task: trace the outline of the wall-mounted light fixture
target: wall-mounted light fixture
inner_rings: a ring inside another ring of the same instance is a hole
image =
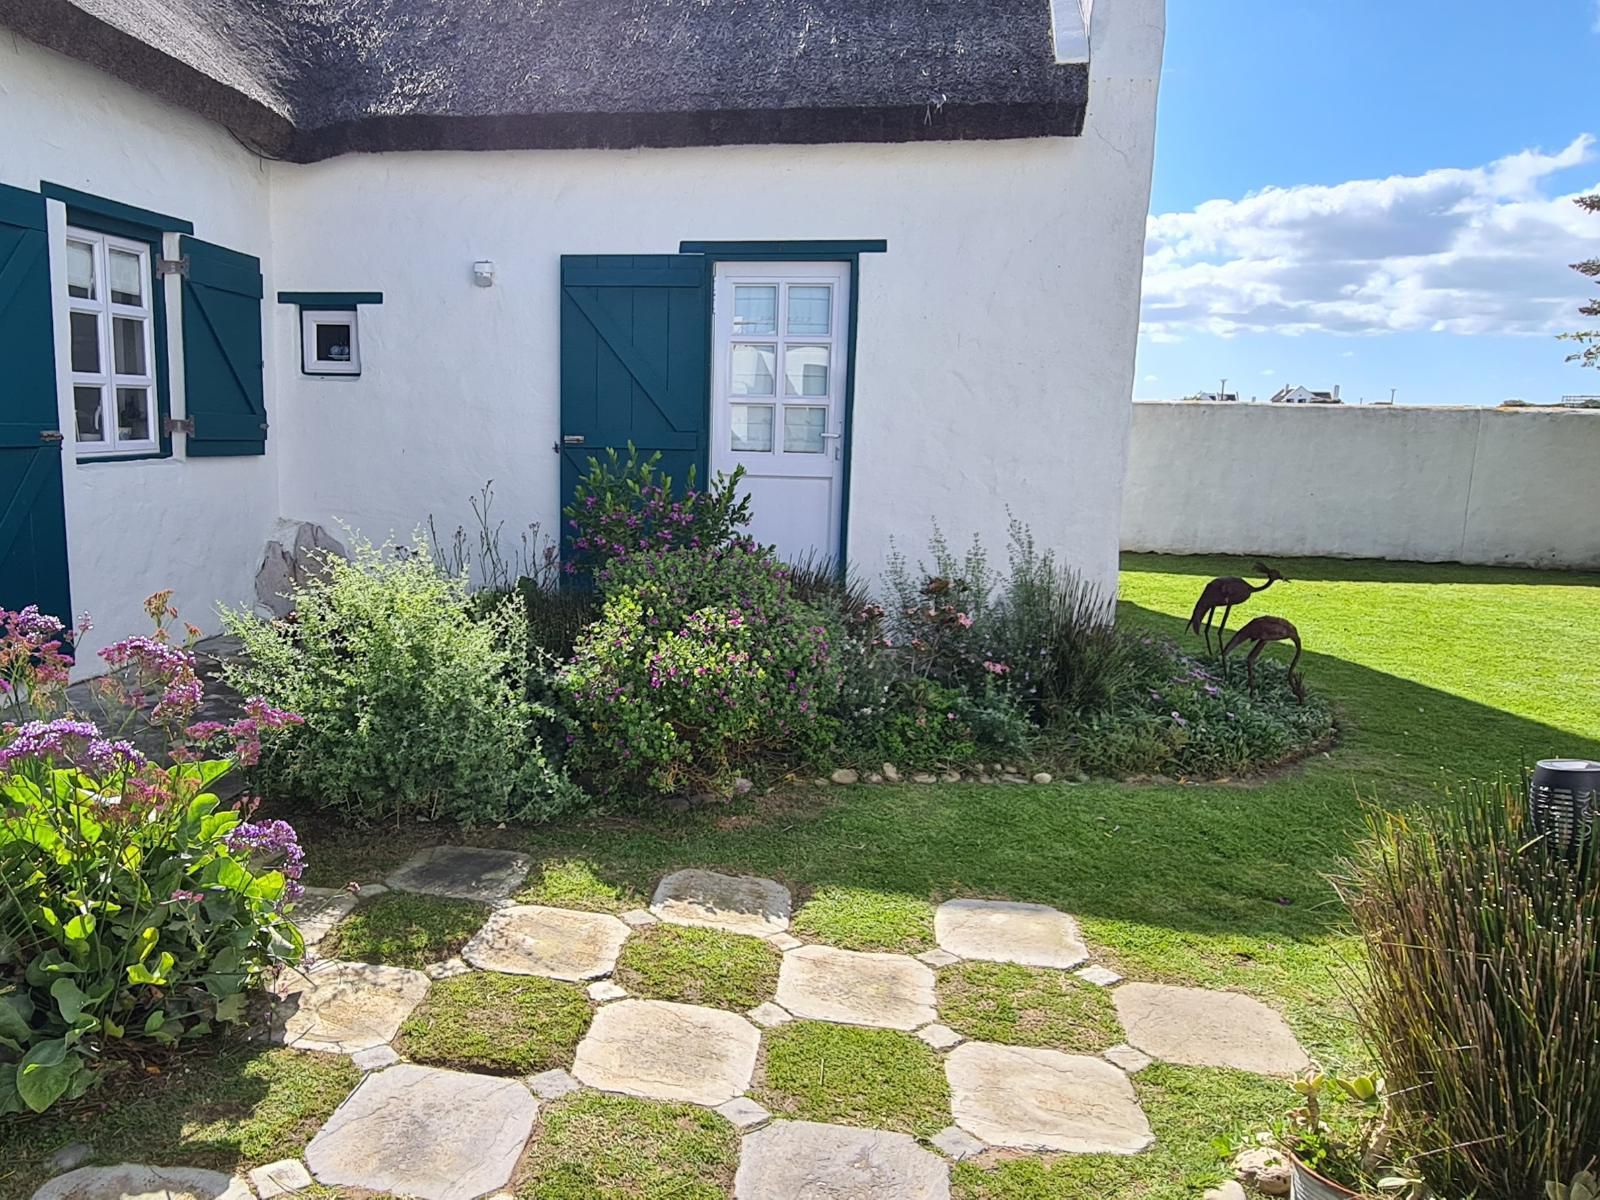
[[[480,260],[473,263],[473,283],[479,287],[493,287],[495,270],[493,262],[488,260]]]

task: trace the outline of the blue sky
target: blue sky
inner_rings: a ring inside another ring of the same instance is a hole
[[[1564,264],[1600,253],[1600,215],[1581,214],[1565,197],[1600,186],[1600,0],[1545,0],[1519,5],[1402,0],[1170,0],[1145,275],[1145,305],[1135,395],[1163,399],[1219,386],[1264,399],[1285,382],[1324,388],[1340,383],[1346,401],[1387,399],[1392,386],[1401,403],[1497,403],[1510,396],[1546,402],[1564,393],[1600,393],[1600,372],[1567,364],[1552,331],[1584,324],[1576,306],[1598,292]]]

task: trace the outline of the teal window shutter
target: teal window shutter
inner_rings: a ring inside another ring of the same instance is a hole
[[[612,447],[625,454],[630,441],[644,458],[660,450],[660,467],[682,488],[691,465],[705,483],[708,451],[710,312],[708,268],[702,254],[563,256],[561,262],[560,345],[561,449],[561,504],[567,504],[591,457],[603,458]]]
[[[62,436],[59,430],[49,265],[44,198],[39,194],[0,184],[0,607],[15,611],[31,603],[71,624],[62,466]]]
[[[264,397],[262,322],[263,281],[258,258],[186,236],[180,238],[180,254],[189,261],[182,287],[182,309],[186,415],[192,423],[186,446],[190,457],[264,455],[268,424]]]

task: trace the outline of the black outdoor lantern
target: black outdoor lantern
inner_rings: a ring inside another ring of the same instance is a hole
[[[1596,814],[1600,814],[1600,762],[1572,759],[1540,760],[1532,773],[1529,784],[1529,805],[1534,831],[1548,838],[1553,848],[1568,858],[1576,859],[1594,828]]]

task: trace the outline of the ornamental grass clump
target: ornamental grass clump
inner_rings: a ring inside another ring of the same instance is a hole
[[[190,722],[204,697],[191,650],[170,640],[164,621],[174,614],[162,592],[146,603],[157,624],[154,636],[123,639],[100,652],[110,671],[97,688],[104,718],[141,716],[170,766],[97,723],[65,710],[65,682],[72,663],[62,623],[33,609],[0,615],[0,667],[8,711],[29,718],[0,724],[0,1115],[42,1111],[88,1090],[105,1060],[176,1043],[243,1020],[249,992],[275,967],[300,960],[304,943],[283,909],[299,897],[304,860],[293,829],[282,821],[250,823],[248,802],[225,808],[211,787],[230,770],[259,756],[263,742],[299,719],[255,697],[234,722]]]
[[[543,737],[555,719],[551,710],[529,699],[528,623],[515,596],[490,604],[473,603],[464,577],[446,572],[420,537],[413,548],[385,551],[357,538],[349,561],[332,555],[323,560],[321,573],[295,588],[293,620],[267,622],[245,612],[224,612],[225,625],[244,643],[245,654],[225,668],[230,684],[300,713],[304,722],[275,744],[261,762],[264,781],[272,788],[340,811],[359,821],[429,818],[471,823],[545,819],[575,806],[583,796],[545,755]]]
[[[1437,1195],[1543,1200],[1548,1181],[1571,1179],[1600,1155],[1600,867],[1592,850],[1570,861],[1532,829],[1521,790],[1506,782],[1470,786],[1413,812],[1369,811],[1370,832],[1338,886],[1366,943],[1368,968],[1358,977],[1356,1003],[1365,1034],[1384,1069],[1397,1136],[1415,1155],[1415,1166]]]

